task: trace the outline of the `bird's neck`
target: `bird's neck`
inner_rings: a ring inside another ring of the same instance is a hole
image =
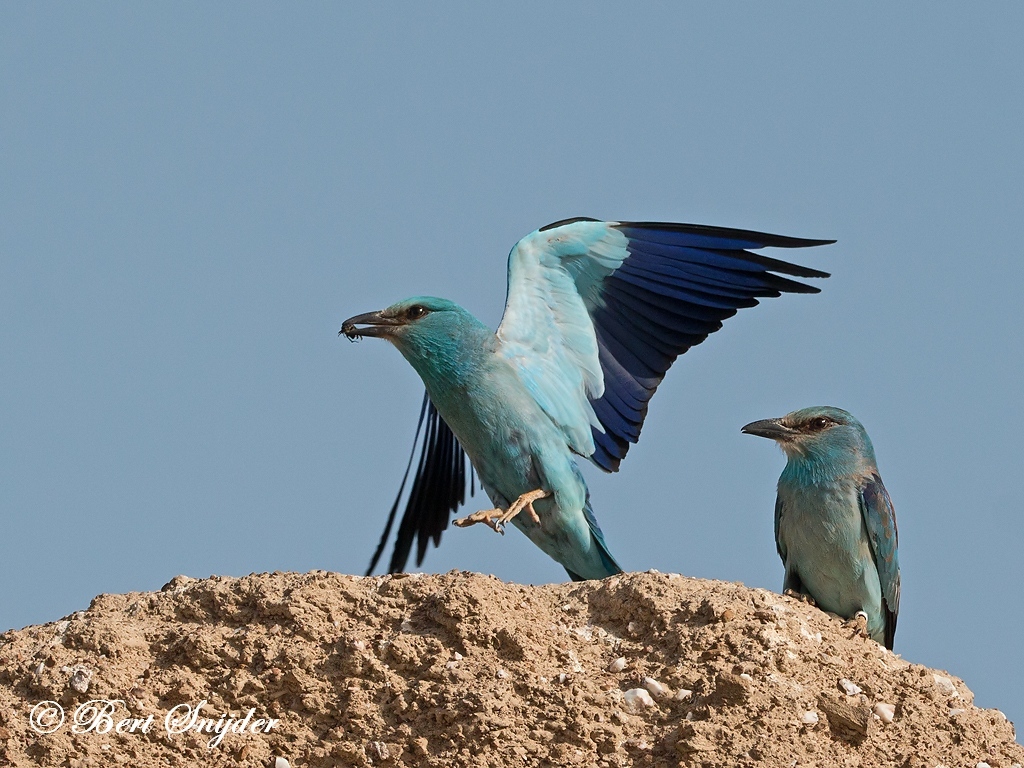
[[[790,453],[787,464],[780,478],[780,485],[793,484],[798,486],[828,484],[850,479],[859,479],[876,471],[873,458],[869,458],[858,452],[852,451],[845,446],[818,446],[813,449]]]
[[[421,377],[433,398],[441,392],[454,393],[471,385],[485,365],[487,358],[496,348],[497,341],[493,331],[467,313],[467,320],[456,329],[444,334],[436,334],[415,339],[414,343],[398,344],[399,350]]]

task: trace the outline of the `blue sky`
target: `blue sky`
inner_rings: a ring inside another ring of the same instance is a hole
[[[896,651],[964,677],[980,703],[1024,722],[1021,475],[1024,431],[1020,219],[1024,204],[1023,6],[1016,4],[645,4],[520,4],[502,9],[479,4],[301,4],[6,4],[0,29],[0,509],[0,629],[50,621],[84,607],[96,593],[157,589],[173,576],[317,569],[363,571],[408,457],[422,390],[412,369],[384,343],[349,344],[335,336],[343,318],[419,293],[451,297],[494,326],[504,305],[506,254],[518,238],[541,225],[570,216],[695,222],[838,240],[835,246],[787,255],[833,273],[818,296],[786,296],[741,313],[675,365],[653,403],[642,439],[614,477],[587,470],[594,506],[616,558],[628,569],[658,569],[779,589],[783,574],[772,537],[774,485],[785,459],[770,443],[739,434],[742,424],[817,403],[846,407],[867,426],[898,515],[904,583]],[[502,538],[479,528],[449,531],[424,564],[429,571],[476,570],[531,584],[563,580],[563,572],[515,531]]]

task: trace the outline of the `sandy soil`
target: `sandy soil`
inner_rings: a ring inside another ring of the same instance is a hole
[[[888,766],[1007,767],[1024,762],[1011,725],[999,711],[976,709],[962,680],[906,661],[812,607],[767,591],[656,573],[622,575],[599,582],[529,587],[474,574],[364,578],[316,572],[197,580],[178,576],[159,592],[98,596],[88,609],[63,620],[0,635],[0,764],[16,766],[413,766]]]

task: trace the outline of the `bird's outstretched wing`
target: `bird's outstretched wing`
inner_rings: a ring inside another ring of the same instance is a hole
[[[416,471],[400,524],[387,573],[403,572],[415,538],[417,543],[416,566],[421,564],[430,541],[438,546],[443,531],[448,527],[450,514],[465,502],[467,485],[471,496],[474,492],[473,470],[459,442],[425,393],[411,456],[396,499],[390,511],[385,528],[366,573],[370,575],[375,568],[388,540],[413,462],[419,452]]]
[[[722,321],[763,297],[776,297],[785,292],[816,293],[819,289],[781,275],[809,278],[825,277],[829,274],[749,252],[764,247],[793,248],[828,244],[835,241],[801,239],[748,231],[688,224],[639,222],[605,222],[582,218],[553,223],[521,239],[509,254],[507,306],[497,333],[504,354],[515,363],[522,379],[547,414],[562,429],[571,448],[607,471],[614,471],[639,436],[650,400],[674,359],[721,327]]]
[[[880,477],[877,473],[867,479],[860,492],[860,508],[868,535],[881,587],[885,611],[884,641],[887,648],[892,649],[899,607],[900,593],[900,578],[898,556],[898,533],[894,508]]]

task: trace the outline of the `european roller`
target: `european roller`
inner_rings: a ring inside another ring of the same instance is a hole
[[[600,578],[622,571],[608,548],[591,507],[588,489],[575,459],[583,457],[612,473],[638,438],[652,397],[674,359],[715,331],[740,308],[755,306],[759,297],[778,297],[782,292],[815,293],[818,289],[786,277],[828,277],[825,273],[750,252],[766,246],[792,248],[831,243],[739,230],[686,224],[607,222],[579,217],[550,224],[520,239],[509,255],[505,312],[496,333],[451,300],[419,296],[344,321],[341,332],[351,340],[369,335],[390,341],[422,377],[426,392],[409,466],[367,574],[372,572],[387,542],[419,444],[419,458],[388,570],[403,570],[415,538],[419,566],[431,539],[437,545],[452,513],[464,503],[474,470],[494,507],[454,522],[460,526],[482,521],[500,532],[510,521],[577,580]]]
[[[781,418],[753,422],[741,428],[743,432],[775,440],[787,456],[787,464],[780,477],[775,512],[775,535],[778,552],[785,566],[784,591],[811,598],[818,607],[850,620],[864,613],[869,636],[892,650],[899,606],[900,590],[897,525],[893,505],[880,477],[870,439],[861,423],[845,410],[822,405],[795,411]]]

